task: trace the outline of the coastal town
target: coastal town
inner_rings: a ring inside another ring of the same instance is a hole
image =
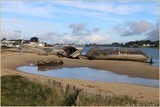
[[[32,46],[37,47],[57,47],[72,46],[80,47],[87,46],[87,47],[90,46],[101,46],[116,47],[128,47],[132,48],[136,47],[134,48],[143,47],[149,47],[158,48],[159,46],[159,40],[155,41],[146,40],[136,41],[131,41],[124,43],[119,43],[115,42],[110,44],[95,44],[97,43],[89,44],[84,44],[68,43],[64,43],[66,44],[61,43],[49,44],[48,43],[39,41],[37,37],[33,37],[29,40],[19,39],[13,39],[7,40],[9,39],[3,38],[1,40],[1,47],[18,47],[23,44],[24,45]]]

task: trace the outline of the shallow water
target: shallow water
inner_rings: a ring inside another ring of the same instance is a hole
[[[159,80],[148,79],[140,78],[133,78],[126,75],[122,75],[114,73],[110,71],[98,70],[85,67],[75,68],[59,68],[45,71],[41,71],[35,66],[22,66],[17,68],[20,72],[21,71],[29,73],[41,75],[48,76],[56,77],[61,78],[70,78],[74,79],[89,80],[99,81],[106,82],[115,82],[122,83],[135,84],[149,86],[159,86]]]

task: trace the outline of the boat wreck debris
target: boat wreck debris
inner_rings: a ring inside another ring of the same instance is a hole
[[[37,62],[37,66],[56,66],[63,65],[63,61],[61,60],[42,60],[44,61],[39,61]]]
[[[107,49],[102,49],[104,50],[97,48],[93,48],[91,49],[86,53],[86,57],[91,60],[95,59],[98,60],[123,60],[136,61],[143,62],[147,62],[147,61],[149,57],[147,56],[141,51],[137,49],[125,48],[114,48],[116,49],[111,48]]]
[[[67,47],[63,47],[63,51],[57,53],[58,56],[61,57],[65,57],[70,58],[79,59],[79,56],[82,50],[83,49],[78,49],[74,47],[70,46],[65,46]]]

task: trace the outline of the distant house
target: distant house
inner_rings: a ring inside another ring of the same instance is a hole
[[[10,40],[9,39],[10,43],[22,44],[24,40],[22,39],[14,39],[16,40],[12,39],[14,40]]]
[[[1,46],[12,47],[14,47],[13,44],[12,44],[7,41],[3,41],[2,43],[1,41]]]
[[[1,46],[12,47],[19,47],[20,45],[21,44],[22,44],[24,40],[22,39],[11,39],[13,40],[2,39],[1,42]]]
[[[156,45],[154,44],[143,44],[143,47],[154,47]]]
[[[39,46],[41,47],[45,47],[45,43],[43,42],[39,42]]]
[[[31,46],[36,47],[45,47],[45,43],[43,42],[29,42]]]
[[[45,44],[47,43],[41,42],[31,42],[30,40],[18,39],[6,40],[8,39],[2,39],[1,42],[0,46],[1,44],[1,46],[12,47],[17,47],[18,48],[21,44],[26,45],[28,45],[34,47],[45,47]]]
[[[2,42],[1,43],[2,45],[9,44],[9,41],[5,39],[4,39],[0,41]]]
[[[21,43],[22,45],[24,41],[23,39],[14,39],[16,40],[12,39],[14,40],[9,40],[9,41],[13,46],[14,47],[19,47]]]
[[[13,43],[6,39],[2,39],[1,42],[1,46],[12,47],[14,47]]]
[[[50,44],[46,44],[45,42],[45,47],[52,47],[54,46]]]
[[[151,46],[149,44],[143,44],[143,47]]]

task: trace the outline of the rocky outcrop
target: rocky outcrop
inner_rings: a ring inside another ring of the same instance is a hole
[[[61,60],[45,60],[41,61],[38,61],[37,64],[39,66],[54,66],[63,65],[63,61]]]

